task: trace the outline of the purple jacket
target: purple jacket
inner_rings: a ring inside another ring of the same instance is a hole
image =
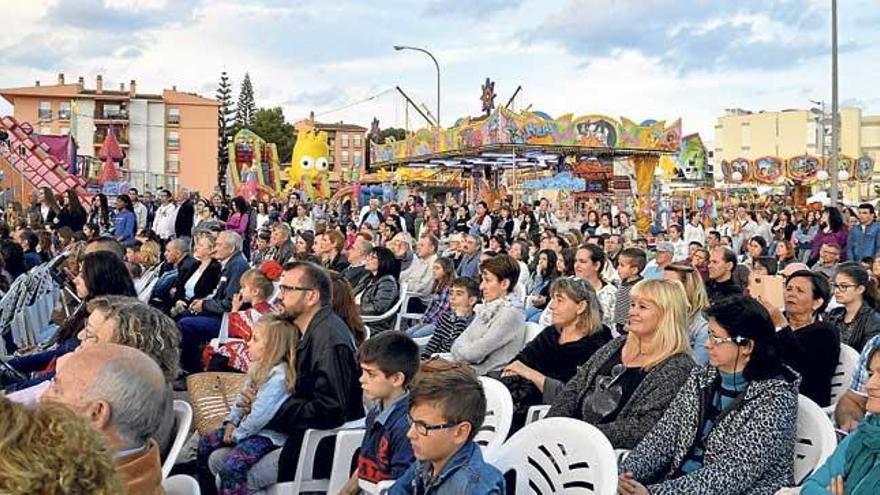
[[[822,228],[818,231],[812,242],[810,259],[813,260],[818,259],[820,249],[823,244],[836,243],[840,248],[840,260],[842,261],[847,259],[847,253],[846,248],[848,233],[847,228],[842,228],[836,232],[826,233]]]
[[[244,239],[246,229],[248,225],[249,219],[248,214],[243,214],[235,213],[230,216],[226,223],[226,229],[233,231],[237,233]]]

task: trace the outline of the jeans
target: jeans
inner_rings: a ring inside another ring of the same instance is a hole
[[[228,448],[222,443],[223,427],[200,438],[197,452],[200,478],[201,483],[213,485],[213,474],[220,474],[220,494],[244,495],[252,491],[250,471],[268,454],[278,448],[267,438],[259,435],[249,437]]]
[[[526,311],[526,321],[531,322],[538,323],[540,319],[541,314],[543,313],[543,309],[540,309],[533,306],[529,306]]]
[[[221,319],[213,316],[186,316],[178,320],[177,324],[181,335],[181,366],[187,373],[194,373],[203,371],[201,363],[201,350],[211,339],[218,336],[221,324]]]
[[[425,324],[419,325],[406,330],[406,334],[412,338],[421,338],[430,336],[434,333],[436,326],[433,324]]]

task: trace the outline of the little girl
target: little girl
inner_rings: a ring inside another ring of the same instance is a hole
[[[455,277],[455,266],[451,258],[442,257],[436,259],[432,267],[433,280],[431,301],[417,325],[405,331],[410,337],[417,338],[426,337],[432,335],[439,319],[450,310],[450,302],[449,297],[452,284]]]
[[[197,458],[200,478],[203,483],[213,485],[213,478],[209,466],[219,466],[220,495],[248,493],[247,480],[248,470],[265,455],[275,449],[283,446],[287,436],[283,433],[267,429],[267,425],[279,408],[292,393],[295,385],[296,354],[301,332],[291,320],[278,314],[270,313],[260,318],[256,324],[249,347],[251,365],[248,378],[236,403],[224,421],[222,427],[199,439]],[[248,390],[255,391],[251,407],[243,408],[243,393]]]
[[[233,296],[231,311],[224,316],[225,333],[221,328],[221,337],[218,344],[206,346],[203,355],[204,367],[210,371],[226,371],[230,369],[248,373],[250,359],[248,355],[248,341],[252,338],[253,328],[256,321],[272,309],[268,301],[274,293],[274,283],[280,276],[284,269],[276,262],[268,259],[257,268],[246,271],[240,279],[240,291]]]

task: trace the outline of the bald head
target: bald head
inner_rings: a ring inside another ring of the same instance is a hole
[[[155,361],[139,350],[116,344],[98,343],[88,346],[82,346],[77,351],[61,357],[58,361],[55,381],[44,395],[45,399],[64,403],[90,422],[94,428],[104,434],[110,446],[117,450],[145,444],[158,430],[164,415],[168,412],[172,397],[161,370]]]

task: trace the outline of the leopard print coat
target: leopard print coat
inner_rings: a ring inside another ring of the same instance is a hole
[[[785,377],[755,381],[748,385],[741,402],[715,425],[705,442],[704,466],[699,470],[674,479],[669,479],[681,466],[703,425],[701,414],[706,390],[713,387],[718,371],[710,367],[699,367],[694,370],[659,422],[620,465],[620,472],[630,472],[635,479],[646,485],[650,494],[773,495],[780,487],[793,485],[793,454],[797,421],[799,377],[788,369]]]

